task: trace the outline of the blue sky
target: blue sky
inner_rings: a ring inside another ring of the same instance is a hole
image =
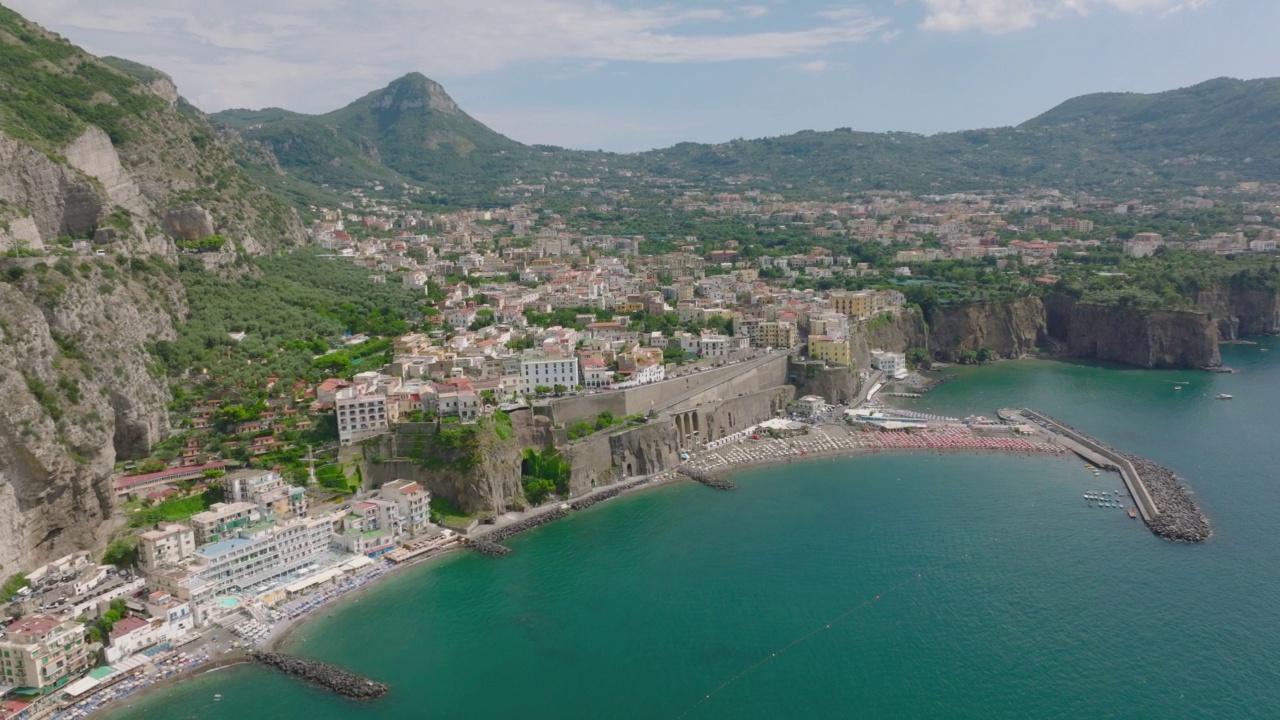
[[[867,0],[861,3],[827,0],[217,0],[3,0],[7,5],[95,53],[125,56],[171,73],[184,95],[203,109],[278,106],[309,113],[335,109],[413,69],[440,81],[464,109],[493,128],[523,142],[630,151],[689,141],[711,142],[838,127],[923,133],[1016,124],[1076,95],[1101,91],[1160,91],[1223,76],[1247,78],[1280,76],[1280,3],[1275,0]]]

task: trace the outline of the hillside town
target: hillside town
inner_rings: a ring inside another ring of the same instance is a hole
[[[692,236],[666,239],[670,252],[643,252],[653,237],[594,233],[583,214],[613,212],[630,201],[626,191],[599,194],[600,206],[555,213],[538,203],[432,215],[398,209],[357,193],[340,209],[317,208],[311,238],[327,259],[366,270],[369,285],[394,284],[422,298],[422,321],[409,332],[390,336],[349,334],[314,358],[331,376],[316,382],[270,376],[251,407],[235,394],[206,393],[175,414],[176,435],[149,460],[122,464],[114,481],[116,500],[132,519],[130,534],[117,538],[102,563],[82,551],[29,571],[6,584],[10,622],[0,633],[0,686],[38,696],[36,701],[5,700],[3,718],[38,718],[165,667],[264,640],[272,629],[322,599],[356,588],[402,561],[447,550],[458,542],[457,528],[445,527],[447,512],[420,483],[397,479],[373,489],[349,473],[353,448],[404,423],[469,424],[572,396],[619,392],[784,351],[817,363],[900,380],[928,356],[870,347],[861,367],[851,338],[862,328],[919,309],[913,293],[940,280],[928,268],[951,261],[982,264],[1010,290],[1058,282],[1058,265],[1101,251],[1142,259],[1173,250],[1218,254],[1275,252],[1274,204],[1245,205],[1237,226],[1203,236],[1166,237],[1152,229],[1118,234],[1093,218],[1144,218],[1161,212],[1211,210],[1224,202],[1196,195],[1150,205],[1031,190],[1017,196],[873,194],[861,202],[792,201],[760,191],[712,194],[671,190],[673,208],[710,224],[732,217],[793,234],[781,250]],[[832,237],[885,248],[876,261],[830,251]],[[823,398],[802,397],[802,415],[823,413]],[[386,360],[374,368],[349,359]],[[523,186],[525,196],[547,191]]]

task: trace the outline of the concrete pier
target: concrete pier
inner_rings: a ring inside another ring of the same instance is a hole
[[[1166,539],[1193,542],[1204,541],[1211,533],[1208,522],[1174,472],[1147,459],[1119,452],[1040,412],[1026,408],[1000,410],[1000,418],[1014,422],[1027,422],[1043,428],[1064,446],[1097,466],[1118,471],[1143,520],[1154,533]]]

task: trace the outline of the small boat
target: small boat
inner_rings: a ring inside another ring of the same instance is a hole
[[[1180,391],[1183,390],[1183,386],[1177,385],[1179,386],[1175,386],[1174,390],[1176,391]]]
[[[1233,395],[1222,393],[1224,394],[1219,394],[1215,396],[1215,399],[1222,400],[1227,400],[1232,399]]]
[[[1127,511],[1128,516],[1132,519],[1136,519],[1137,517],[1136,509],[1131,507]]]

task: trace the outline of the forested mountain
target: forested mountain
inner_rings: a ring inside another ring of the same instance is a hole
[[[231,127],[249,142],[269,152],[278,166],[295,179],[315,185],[329,185],[340,188],[357,187],[368,182],[386,184],[409,183],[451,196],[467,197],[486,194],[495,186],[539,165],[534,150],[493,131],[463,112],[439,84],[418,73],[410,73],[338,110],[317,117],[275,108],[260,110],[228,110],[210,116],[213,121]],[[255,166],[261,179],[264,159],[246,159],[248,166]],[[277,184],[267,175],[266,182]]]
[[[478,198],[517,177],[535,182],[552,171],[587,162],[699,182],[746,175],[798,191],[844,192],[875,188],[944,192],[1038,184],[1122,194],[1135,188],[1253,180],[1280,181],[1280,79],[1238,80],[1224,78],[1158,94],[1108,93],[1078,97],[1018,126],[938,134],[870,133],[842,129],[715,144],[686,143],[645,153],[613,154],[525,146],[491,131],[461,111],[439,85],[415,73],[328,115],[308,116],[277,109],[223,112],[213,116],[272,153],[285,173],[299,180],[342,188],[372,182],[410,181],[455,197]]]

